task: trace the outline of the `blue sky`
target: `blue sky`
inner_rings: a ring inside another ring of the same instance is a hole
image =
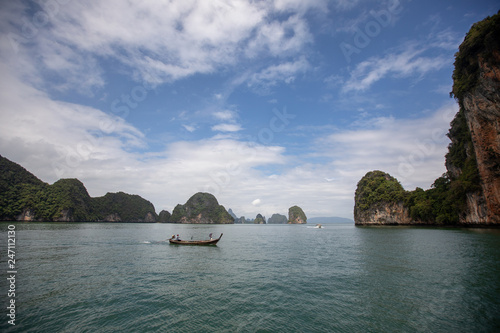
[[[2,74],[0,96],[0,154],[20,164],[49,184],[60,178],[80,178],[92,197],[119,191],[140,195],[152,202],[157,210],[171,210],[198,191],[212,192],[226,208],[231,208],[239,216],[254,217],[259,213],[269,217],[274,213],[287,214],[289,206],[300,205],[309,217],[338,216],[352,218],[355,186],[364,173],[378,168],[398,178],[406,189],[427,188],[443,173],[449,123],[458,109],[455,101],[449,97],[455,52],[472,24],[499,11],[498,1],[375,1],[363,0],[185,1],[91,1],[54,0],[35,2],[1,2],[0,7],[0,66]]]

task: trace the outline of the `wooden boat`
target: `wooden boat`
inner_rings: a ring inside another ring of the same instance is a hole
[[[216,245],[221,238],[223,234],[222,232],[220,236],[220,237],[216,239],[204,240],[176,240],[174,236],[173,235],[171,239],[169,239],[170,244],[187,245]]]

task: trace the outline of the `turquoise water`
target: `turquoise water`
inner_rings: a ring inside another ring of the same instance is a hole
[[[357,227],[346,224],[332,224],[318,230],[304,225],[214,225],[55,223],[16,223],[16,326],[8,325],[7,309],[1,312],[0,331],[5,332],[445,332],[487,332],[500,330],[500,230],[456,229],[437,229],[406,227]],[[216,235],[225,233],[217,247],[203,247],[170,245],[164,240],[177,233],[186,238],[206,238],[211,231]],[[7,223],[0,223],[1,260],[0,265],[2,310],[7,306]]]

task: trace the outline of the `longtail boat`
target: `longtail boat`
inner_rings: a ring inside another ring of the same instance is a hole
[[[173,235],[171,239],[169,239],[170,244],[187,245],[216,245],[217,243],[221,238],[223,234],[222,232],[218,239],[202,240],[177,240]]]

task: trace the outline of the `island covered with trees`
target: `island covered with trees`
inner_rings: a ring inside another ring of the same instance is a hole
[[[0,155],[0,221],[37,221],[60,222],[151,222],[205,224],[225,224],[242,223],[266,224],[266,218],[259,213],[254,220],[247,220],[242,216],[239,220],[231,210],[227,211],[211,193],[196,192],[185,204],[178,204],[171,213],[163,209],[158,215],[152,203],[138,195],[121,192],[115,193],[108,193],[101,197],[90,197],[83,183],[77,179],[60,179],[51,185],[44,182],[21,166]],[[306,223],[296,221],[292,218],[287,220],[284,215],[274,214],[271,223]],[[293,213],[301,209],[294,205]],[[306,221],[303,211],[300,216]]]
[[[382,171],[370,171],[359,181],[355,194],[354,218],[357,225],[394,224],[486,226],[500,225],[500,29],[500,10],[497,14],[473,25],[455,55],[455,68],[453,74],[453,87],[450,95],[458,100],[459,110],[452,122],[448,135],[451,141],[445,159],[447,172],[437,179],[427,191],[417,187],[414,191],[406,191],[396,179]]]

